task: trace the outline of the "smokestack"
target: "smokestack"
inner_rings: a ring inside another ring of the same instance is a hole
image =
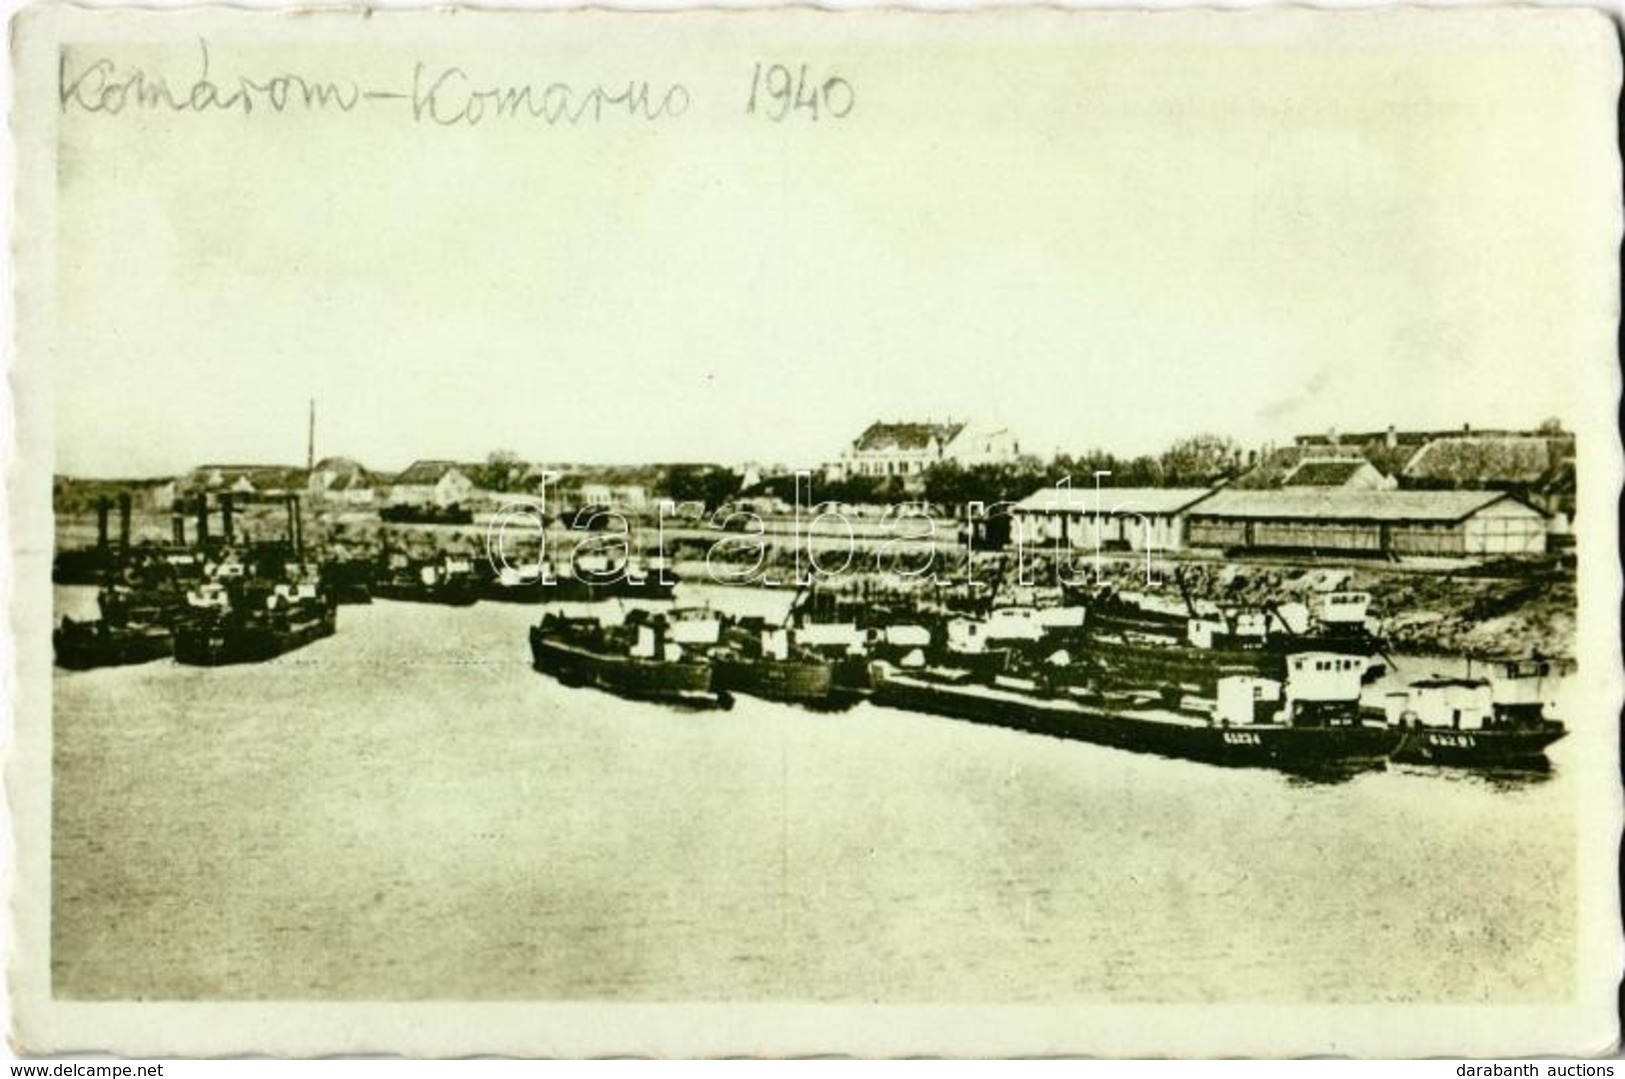
[[[315,401],[312,397],[309,402],[308,434],[307,441],[307,475],[314,470],[315,459],[314,452],[315,428]]]
[[[234,535],[234,494],[228,491],[223,493],[220,497],[223,541],[227,544],[232,543]]]
[[[284,505],[287,516],[287,534],[289,546],[295,561],[303,563],[303,541],[302,518],[299,497],[295,494],[284,495]]]
[[[200,492],[197,497],[196,506],[197,530],[197,542],[200,550],[207,550],[209,537],[208,522],[208,497],[206,492]]]
[[[175,547],[185,547],[185,521],[184,514],[177,505],[172,510],[172,539]]]
[[[132,498],[128,490],[119,494],[119,516],[120,522],[119,529],[120,551],[121,557],[127,556],[130,546],[131,532]]]
[[[104,496],[99,496],[96,503],[97,525],[97,549],[105,551],[108,545],[108,533],[109,499]]]

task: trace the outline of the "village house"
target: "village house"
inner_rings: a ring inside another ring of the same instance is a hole
[[[549,503],[567,510],[577,510],[587,507],[606,507],[622,513],[653,512],[658,504],[664,483],[664,469],[658,466],[596,466],[566,465],[534,472],[538,478],[545,470]]]
[[[388,501],[393,505],[411,505],[444,507],[465,505],[479,494],[478,490],[470,475],[470,466],[443,460],[419,460],[391,480],[388,492]]]
[[[870,425],[826,471],[826,478],[837,481],[857,476],[910,480],[921,476],[934,465],[951,461],[966,467],[1014,462],[1019,456],[1019,444],[1009,429],[966,422],[877,422]]]
[[[1217,492],[1211,488],[1081,488],[1046,487],[1023,499],[1011,509],[1013,539],[1030,548],[1060,545],[1077,549],[1174,551],[1184,548],[1186,514]]]
[[[179,493],[183,495],[231,493],[237,495],[252,495],[268,497],[277,497],[301,492],[306,488],[307,474],[305,470],[287,466],[206,464],[196,468],[181,481]]]
[[[1335,458],[1309,457],[1302,460],[1284,475],[1280,482],[1281,488],[1317,488],[1372,491],[1395,489],[1397,481],[1385,475],[1364,458]]]
[[[1328,443],[1298,443],[1292,445],[1266,448],[1262,453],[1249,454],[1248,468],[1233,480],[1231,486],[1240,489],[1260,489],[1279,488],[1303,466],[1312,463],[1317,466],[1306,474],[1305,479],[1330,479],[1336,475],[1329,466],[1334,463],[1351,462],[1355,464],[1370,463],[1362,448]],[[1381,469],[1372,468],[1381,476]],[[1340,482],[1326,485],[1341,486]]]
[[[1282,489],[1274,490],[1222,490],[1188,512],[1187,541],[1191,548],[1216,548],[1236,552],[1256,551],[1390,556],[1419,555],[1455,557],[1543,554],[1546,549],[1547,515],[1510,493],[1489,491],[1353,491],[1337,489]]]
[[[1554,531],[1566,531],[1574,513],[1575,467],[1575,444],[1572,435],[1561,433],[1478,432],[1454,434],[1429,440],[1410,457],[1399,476],[1404,487],[1419,489],[1485,489],[1514,493],[1550,514]]]
[[[377,499],[377,490],[380,480],[354,460],[343,457],[328,457],[316,463],[309,475],[307,489],[312,496],[325,501],[357,505],[373,505]]]

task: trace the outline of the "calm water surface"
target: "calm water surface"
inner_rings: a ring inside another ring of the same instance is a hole
[[[872,707],[829,716],[742,698],[731,713],[683,713],[563,687],[530,670],[525,631],[537,609],[488,604],[460,610],[386,602],[341,610],[339,635],[264,665],[208,670],[165,663],[56,676],[53,967],[57,994],[71,998],[266,999],[617,999],[655,1001],[1113,1002],[1536,1002],[1560,1000],[1573,978],[1573,797],[1560,742],[1548,777],[1503,779],[1398,767],[1323,786],[1264,771],[1227,770]],[[718,593],[731,606],[781,611],[788,594]],[[64,613],[94,611],[90,589],[58,589]]]

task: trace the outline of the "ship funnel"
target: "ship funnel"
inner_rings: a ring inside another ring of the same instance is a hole
[[[200,492],[196,499],[197,540],[200,550],[207,550],[209,537],[208,518],[208,504],[206,492]]]
[[[127,556],[130,547],[131,533],[132,498],[128,490],[119,494],[119,532],[120,552],[121,556]]]

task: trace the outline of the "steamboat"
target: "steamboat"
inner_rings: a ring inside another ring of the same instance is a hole
[[[720,639],[720,621],[707,613],[678,611],[654,613],[635,608],[620,625],[607,625],[596,617],[575,617],[549,612],[529,632],[534,668],[569,686],[587,686],[629,698],[699,708],[732,706],[731,693],[715,686],[713,669],[708,653]]]
[[[802,642],[799,633],[787,627],[769,627],[751,619],[725,627],[720,645],[712,654],[715,684],[721,690],[820,709],[833,709],[851,705],[862,695],[868,679],[860,686],[842,670],[843,656],[826,654]]]
[[[427,558],[415,558],[401,551],[385,552],[383,564],[369,590],[371,598],[455,606],[471,606],[480,599],[481,594],[471,558],[465,556],[439,552]]]
[[[1437,676],[1414,681],[1404,690],[1389,695],[1385,707],[1390,724],[1403,735],[1393,758],[1401,762],[1459,767],[1542,769],[1549,764],[1544,751],[1567,733],[1564,722],[1546,717],[1548,685],[1555,672],[1555,661],[1539,658],[1488,662],[1486,677],[1459,677]]]

